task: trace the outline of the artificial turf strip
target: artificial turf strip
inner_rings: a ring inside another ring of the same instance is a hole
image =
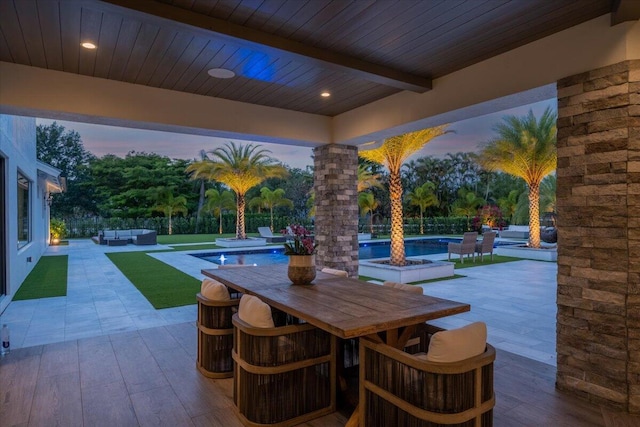
[[[449,280],[467,277],[467,276],[456,274],[453,275],[453,276],[431,279],[423,281],[413,282],[408,283],[408,284],[413,285],[418,285],[431,283]]]
[[[213,234],[175,234],[171,235],[157,235],[157,243],[160,244],[170,245],[174,244],[197,243],[207,243],[214,242],[217,237],[222,237],[225,235]],[[230,236],[231,237],[236,235]]]
[[[480,263],[480,260],[477,256],[475,264],[472,259],[465,256],[465,262],[461,264],[459,256],[452,257],[451,261],[447,261],[447,258],[440,261],[451,262],[455,262],[454,268],[458,269],[474,267],[483,266],[502,263],[508,262],[519,261],[523,260],[522,258],[510,257],[507,256],[493,255],[493,261],[490,255],[484,255],[484,261]]]
[[[196,294],[200,291],[201,283],[194,278],[142,252],[122,252],[105,254],[136,287],[156,309],[160,309],[188,305],[196,303]]]
[[[16,293],[13,298],[13,301],[66,296],[67,290],[68,255],[59,255],[55,256],[42,256]]]
[[[224,249],[224,247],[216,245],[217,244],[192,244],[194,245],[176,246],[169,246],[175,251],[188,251],[199,250],[212,249],[210,250],[219,249]]]

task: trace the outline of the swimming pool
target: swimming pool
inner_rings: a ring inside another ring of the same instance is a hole
[[[283,254],[284,248],[264,248],[266,249],[231,251],[227,250],[218,250],[214,252],[195,254],[190,255],[212,262],[219,265],[224,264],[253,264],[258,265],[288,263],[288,256]],[[414,256],[436,254],[447,254],[447,244],[450,242],[460,242],[462,239],[444,238],[430,238],[432,239],[405,240],[405,250],[406,256]],[[390,257],[390,241],[381,241],[383,242],[360,243],[359,254],[359,259],[368,259]]]

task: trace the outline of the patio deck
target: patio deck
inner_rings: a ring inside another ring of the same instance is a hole
[[[69,247],[51,247],[51,253],[69,253],[69,284],[67,297],[15,302],[2,314],[0,321],[11,324],[12,352],[0,360],[0,417],[3,425],[41,425],[98,426],[103,425],[240,426],[232,405],[232,379],[216,380],[205,378],[196,370],[196,305],[156,311],[103,253],[145,248],[100,247],[88,241],[72,241]],[[455,327],[477,320],[484,320],[489,326],[489,341],[498,351],[495,369],[496,406],[494,426],[640,426],[640,419],[606,411],[593,404],[555,390],[555,291],[556,263],[528,261],[473,267],[458,271],[468,277],[424,285],[426,294],[471,303],[471,312],[433,322],[445,327]],[[211,264],[184,254],[167,252],[153,255],[198,278],[200,268],[211,268]],[[311,426],[342,426],[346,421],[344,414],[337,412],[304,425]]]
[[[0,415],[5,426],[25,425],[34,426],[64,425],[69,426],[127,426],[150,425],[183,426],[241,426],[232,405],[232,379],[216,380],[205,378],[195,369],[196,329],[192,322],[17,349],[0,360]],[[497,402],[494,421],[496,426],[583,426],[634,425],[605,423],[605,415],[612,419],[615,415],[603,411],[595,405],[555,390],[555,367],[499,350],[495,367],[495,385]],[[345,413],[337,412],[302,425],[309,426],[343,426],[346,421]]]

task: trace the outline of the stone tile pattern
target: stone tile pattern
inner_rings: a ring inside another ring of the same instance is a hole
[[[315,238],[318,245],[316,252],[316,263],[318,267],[330,267],[348,271],[350,276],[357,277],[358,267],[358,239],[357,170],[358,156],[356,147],[334,144],[328,144],[314,149],[314,185],[316,210],[315,223]]]
[[[559,240],[558,248],[557,383],[558,388],[577,392],[592,401],[640,414],[640,60],[631,60],[565,78],[558,82],[558,176],[557,201]]]

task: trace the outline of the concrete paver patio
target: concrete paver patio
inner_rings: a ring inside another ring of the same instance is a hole
[[[69,246],[50,247],[45,255],[69,254],[68,288],[66,297],[50,298],[12,302],[2,315],[0,321],[10,325],[12,349],[111,334],[195,321],[197,312],[196,305],[156,310],[106,256],[106,252],[144,251],[167,248],[163,245],[114,247],[100,246],[88,240],[71,240]],[[486,321],[489,332],[489,342],[498,348],[555,366],[556,263],[523,260],[501,264],[466,268],[455,272],[467,277],[422,285],[426,294],[469,303],[472,308],[470,312],[432,322],[443,327],[457,327],[478,320]],[[186,252],[158,252],[150,255],[198,279],[203,277],[199,271],[203,268],[214,268],[213,264],[191,256]],[[431,259],[442,259],[442,255],[431,255]]]

